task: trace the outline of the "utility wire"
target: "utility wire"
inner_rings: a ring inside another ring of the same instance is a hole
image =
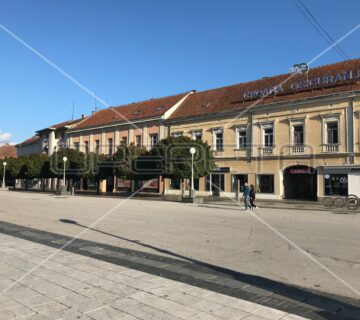
[[[293,0],[294,5],[295,5],[300,12],[309,22],[313,27],[319,34],[321,36],[322,36],[329,45],[333,45],[335,41],[325,29],[311,12],[304,4],[301,0]],[[350,60],[351,58],[337,45],[333,46],[337,52],[342,58],[346,60]]]

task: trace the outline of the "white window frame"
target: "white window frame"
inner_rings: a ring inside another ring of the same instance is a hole
[[[222,128],[216,128],[212,129],[212,136],[213,134],[212,141],[212,147],[213,151],[217,151],[220,152],[224,151],[224,129]],[[222,149],[217,149],[216,142],[216,136],[218,133],[222,133]]]
[[[185,134],[184,133],[183,131],[175,131],[177,132],[172,132],[171,136],[176,138],[177,137],[181,137]]]
[[[341,145],[341,129],[340,114],[333,114],[329,115],[326,115],[322,117],[322,141],[323,145],[329,145],[328,141],[327,130],[327,124],[331,122],[337,122],[338,128],[338,143],[335,144],[337,145]]]
[[[244,125],[236,127],[236,133],[235,138],[236,136],[235,146],[236,144],[236,149],[239,149],[243,150],[247,148],[248,146],[249,141],[248,140],[248,127],[247,125]],[[246,143],[244,147],[242,147],[240,145],[240,132],[244,132],[247,134],[245,135]]]
[[[202,130],[195,130],[193,131],[192,132],[192,136],[193,140],[197,140],[197,137],[200,136],[201,138],[202,139],[198,139],[202,141],[203,139],[203,134]]]
[[[295,126],[299,126],[302,125],[303,127],[303,145],[306,145],[307,140],[306,135],[306,128],[305,119],[291,119],[289,120],[290,124],[290,144],[291,146],[295,146],[294,135],[295,130],[294,129]]]
[[[139,147],[143,146],[142,145],[142,135],[136,135],[135,138],[135,145]],[[140,138],[140,142],[138,145],[137,141],[138,142],[137,140],[139,136]]]
[[[275,148],[276,143],[275,134],[275,123],[273,122],[267,122],[265,123],[261,123],[261,144],[262,148]],[[265,146],[265,130],[271,128],[272,128],[273,132],[272,133],[273,137],[273,141],[272,146]]]

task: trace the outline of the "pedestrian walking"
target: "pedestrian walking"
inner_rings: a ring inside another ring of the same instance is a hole
[[[250,207],[252,211],[254,207],[255,208],[258,209],[257,205],[254,203],[256,196],[256,194],[255,189],[253,185],[250,185]]]
[[[245,182],[243,190],[243,196],[245,209],[246,211],[249,207],[249,209],[251,208],[250,201],[250,189],[247,182]]]

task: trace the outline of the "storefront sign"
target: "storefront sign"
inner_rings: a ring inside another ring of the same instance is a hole
[[[289,168],[288,173],[293,174],[310,174],[314,172],[310,169],[312,168],[305,168],[301,169],[297,168],[298,169],[290,169]]]
[[[289,86],[285,83],[274,86],[256,90],[246,92],[242,95],[246,99],[253,99],[260,98],[268,96],[273,96],[287,92],[310,89],[340,83],[351,80],[356,80],[360,79],[360,69],[353,71],[346,71],[331,75],[326,75],[309,79],[301,80],[296,82],[292,82]]]
[[[230,171],[230,167],[218,167],[214,169],[213,172],[214,174],[225,173],[229,173]]]

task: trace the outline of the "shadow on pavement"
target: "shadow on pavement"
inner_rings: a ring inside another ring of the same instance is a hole
[[[135,244],[142,247],[151,249],[159,253],[183,260],[182,261],[176,260],[167,261],[167,258],[158,256],[158,259],[165,264],[163,269],[170,271],[179,273],[184,277],[176,280],[179,281],[185,280],[184,276],[196,278],[193,282],[189,281],[182,281],[190,284],[251,301],[312,319],[360,319],[360,301],[356,301],[352,299],[312,290],[290,285],[258,276],[250,275],[213,265],[144,243],[138,240],[133,240],[106,232],[98,229],[90,228],[73,220],[64,219],[60,219],[61,222],[76,225],[81,228],[85,228],[102,234]],[[154,259],[155,255],[142,252],[140,252],[142,258]],[[149,273],[158,274],[158,268],[154,268],[157,269]],[[127,249],[123,250],[135,253],[138,251]],[[161,275],[166,277],[166,272]],[[173,265],[178,266],[174,268]]]

